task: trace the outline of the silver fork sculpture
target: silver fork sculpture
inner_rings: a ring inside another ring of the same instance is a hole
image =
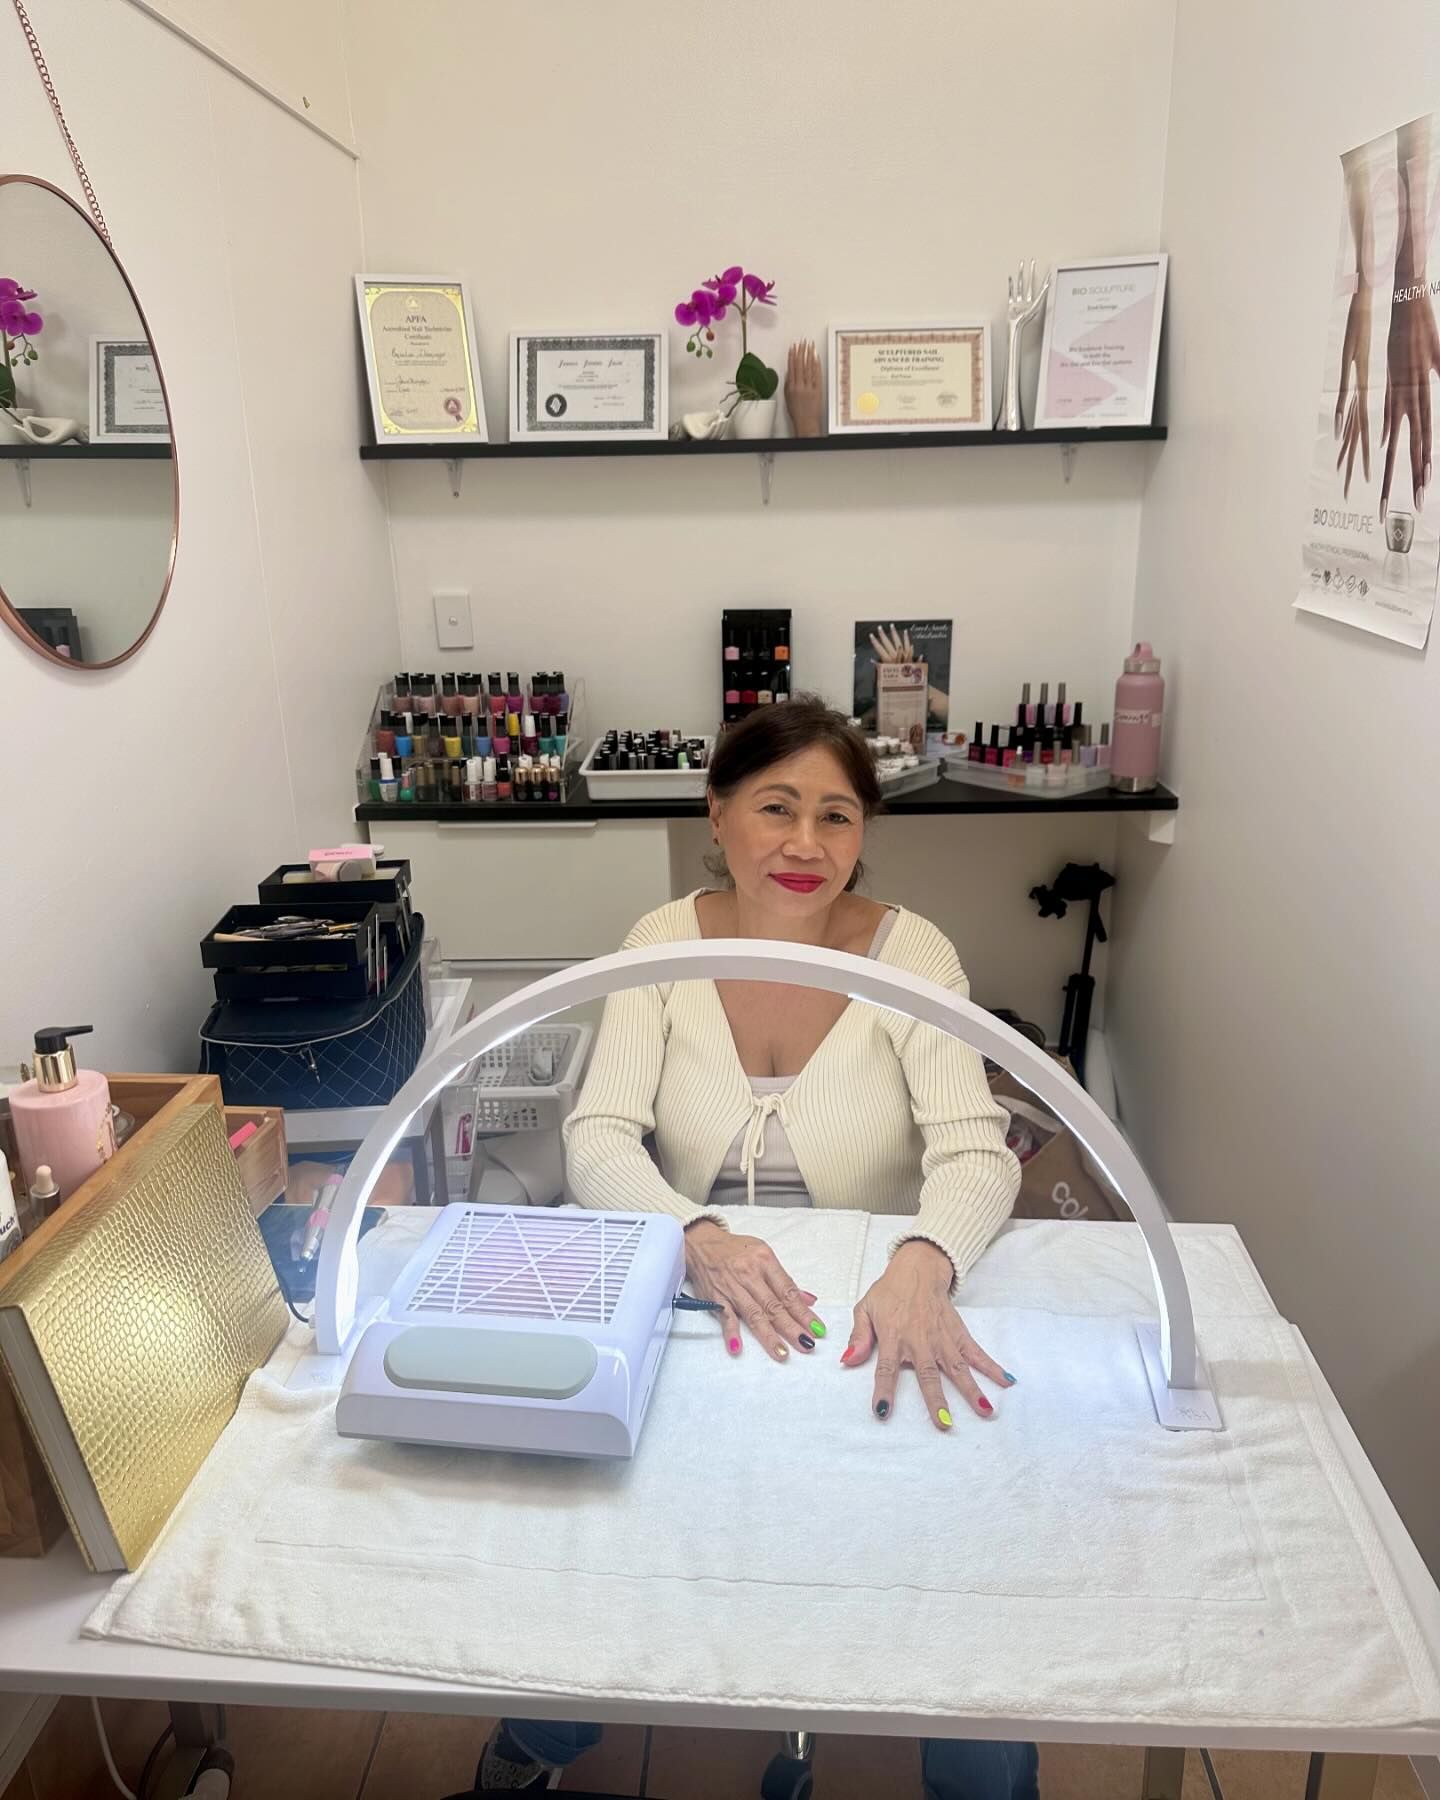
[[[1050,288],[1053,272],[1048,273],[1038,294],[1035,289],[1035,260],[1031,259],[1028,271],[1022,258],[1018,276],[1007,278],[1007,305],[1008,339],[1003,408],[999,422],[999,429],[1018,431],[1024,428],[1020,394],[1020,353],[1024,329],[1043,307]]]

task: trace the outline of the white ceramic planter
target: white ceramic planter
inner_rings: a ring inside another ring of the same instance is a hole
[[[764,400],[741,400],[736,403],[730,418],[730,436],[739,439],[767,439],[773,437],[779,395],[775,394]]]

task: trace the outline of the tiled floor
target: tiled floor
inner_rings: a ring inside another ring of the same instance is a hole
[[[227,1737],[238,1761],[232,1800],[438,1800],[468,1785],[491,1721],[420,1715],[229,1708]],[[646,1792],[653,1800],[754,1800],[763,1768],[779,1744],[773,1734],[663,1728],[653,1732]],[[0,1800],[114,1800],[115,1791],[103,1769],[87,1701],[62,1701],[21,1773]],[[822,1735],[815,1753],[815,1800],[920,1800],[919,1757],[913,1742]],[[1138,1800],[1143,1756],[1138,1750],[1058,1745],[1041,1750],[1041,1789],[1044,1800]],[[1215,1752],[1214,1761],[1226,1800],[1304,1800],[1306,1757]],[[630,1797],[639,1795],[645,1737],[640,1727],[614,1727],[601,1747],[578,1763],[559,1791],[584,1789]],[[147,1703],[105,1703],[107,1727],[121,1773],[133,1788],[147,1751],[167,1720],[163,1707]],[[1390,1758],[1383,1765],[1375,1800],[1424,1800],[1407,1763]],[[1183,1800],[1213,1800],[1200,1757],[1188,1754]]]

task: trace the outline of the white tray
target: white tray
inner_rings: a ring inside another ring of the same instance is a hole
[[[879,776],[881,792],[884,797],[897,797],[926,787],[940,780],[942,769],[939,760],[922,760],[916,768],[899,771],[895,776]]]
[[[597,801],[704,799],[706,793],[707,773],[704,769],[670,770],[595,770],[593,763],[604,742],[603,738],[596,738],[580,770],[592,798]],[[713,748],[714,737],[706,735],[703,739],[707,749]]]

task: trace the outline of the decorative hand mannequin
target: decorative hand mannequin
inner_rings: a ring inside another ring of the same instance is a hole
[[[1018,277],[1007,278],[1007,306],[1008,338],[1004,401],[999,425],[1000,429],[1018,431],[1024,428],[1020,397],[1020,352],[1025,327],[1043,308],[1053,276],[1052,270],[1037,294],[1035,287],[1035,260],[1031,259],[1028,275],[1022,258]]]
[[[823,394],[819,358],[813,342],[803,339],[789,348],[784,394],[795,436],[799,438],[820,438],[823,434]]]

